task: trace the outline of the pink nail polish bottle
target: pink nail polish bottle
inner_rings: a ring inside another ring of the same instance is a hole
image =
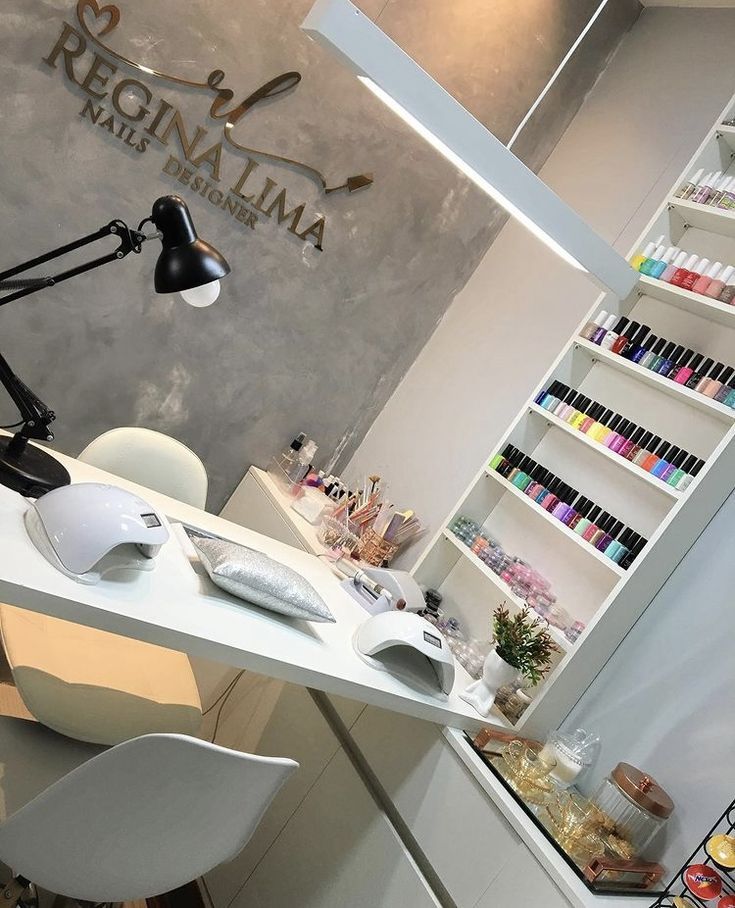
[[[735,267],[727,265],[723,270],[720,275],[711,282],[704,292],[704,295],[713,299],[717,299],[725,288],[735,272]]]
[[[661,274],[660,279],[665,282],[670,282],[674,274],[683,267],[688,257],[686,251],[682,251],[677,253],[673,260]]]
[[[709,286],[718,275],[723,267],[721,262],[716,262],[710,266],[694,283],[692,287],[692,292],[702,294],[706,293]]]

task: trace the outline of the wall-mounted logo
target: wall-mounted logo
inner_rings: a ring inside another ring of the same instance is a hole
[[[246,116],[260,103],[293,91],[302,79],[298,72],[286,72],[268,81],[237,104],[234,92],[225,86],[225,71],[214,70],[199,82],[161,72],[127,58],[103,41],[120,25],[120,8],[111,4],[100,7],[95,0],[78,0],[76,7],[77,25],[64,22],[58,39],[43,61],[89,96],[79,113],[81,119],[105,131],[142,156],[154,142],[170,152],[161,172],[189,191],[195,193],[247,228],[255,229],[261,217],[273,219],[294,235],[322,250],[327,220],[323,214],[308,213],[306,201],[295,205],[275,178],[258,172],[263,163],[296,171],[312,180],[324,196],[337,191],[354,192],[372,185],[372,174],[358,174],[328,183],[326,177],[311,164],[242,143]],[[146,78],[201,91],[210,96],[209,118],[222,128],[213,134],[211,127],[187,124],[181,109],[153,92],[142,80],[125,75],[118,64],[134,69]],[[228,153],[238,162],[228,177]]]

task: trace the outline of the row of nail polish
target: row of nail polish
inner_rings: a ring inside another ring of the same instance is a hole
[[[704,466],[704,461],[627,419],[560,382],[555,381],[535,398],[536,403],[588,437],[629,461],[675,489],[685,491]]]
[[[716,261],[712,263],[709,259],[690,254],[674,246],[666,247],[663,243],[663,234],[658,240],[647,244],[643,250],[635,255],[630,261],[631,265],[641,273],[678,287],[730,305],[735,305],[735,267]]]
[[[723,175],[723,171],[717,171],[705,173],[704,169],[700,169],[690,178],[684,182],[674,194],[674,198],[685,200],[700,204],[723,209],[735,209],[735,175]]]
[[[603,311],[583,327],[580,335],[595,344],[675,382],[729,407],[735,409],[735,368],[724,364],[684,346],[651,333],[649,326]]]
[[[567,484],[553,473],[510,444],[501,453],[495,455],[488,465],[562,523],[614,562],[625,569],[629,568],[646,544],[647,540]]]

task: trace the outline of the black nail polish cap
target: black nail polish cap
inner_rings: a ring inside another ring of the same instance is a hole
[[[629,321],[627,317],[621,316],[616,325],[612,329],[613,332],[619,335],[622,333]]]
[[[725,368],[724,364],[720,362],[716,362],[709,373],[708,377],[712,379],[717,379],[720,374]]]

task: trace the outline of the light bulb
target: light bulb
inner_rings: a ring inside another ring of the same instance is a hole
[[[181,297],[190,305],[198,308],[210,306],[217,300],[220,292],[220,283],[218,279],[214,281],[188,290],[181,291]]]

